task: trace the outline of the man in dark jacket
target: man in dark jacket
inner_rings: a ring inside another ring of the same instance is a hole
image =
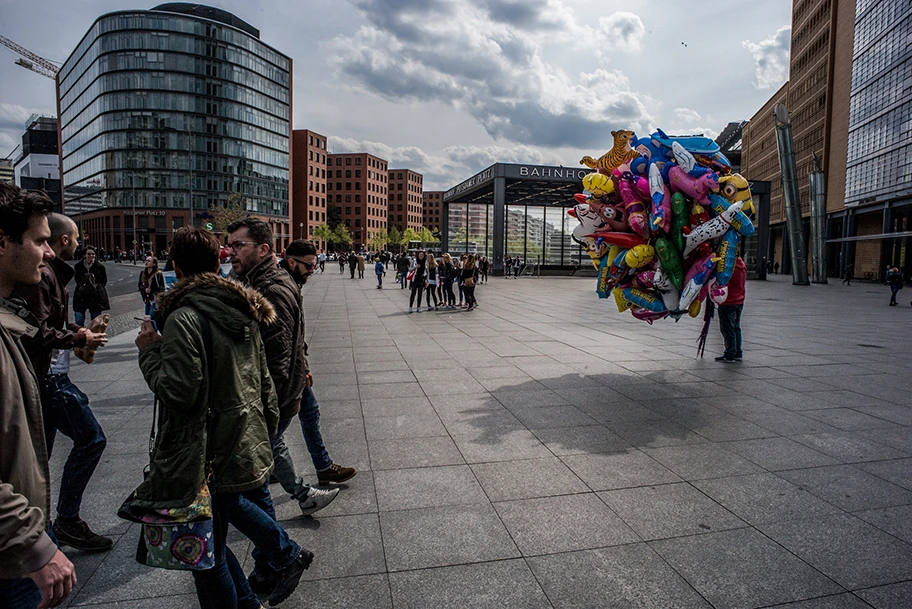
[[[218,240],[208,231],[186,226],[175,233],[171,251],[179,283],[163,295],[156,318],[162,334],[157,333],[151,321],[145,321],[136,340],[141,372],[161,403],[159,429],[148,475],[131,500],[138,507],[155,509],[187,506],[207,479],[212,495],[215,568],[193,572],[201,609],[259,609],[260,603],[243,576],[242,568],[226,544],[229,521],[256,543],[268,540],[296,553],[283,568],[269,604],[278,605],[294,591],[304,570],[310,565],[314,555],[296,545],[276,521],[244,498],[246,493],[260,490],[267,482],[273,466],[270,440],[278,427],[278,407],[259,327],[275,320],[274,308],[257,292],[219,276]]]
[[[20,342],[21,337],[38,334],[38,324],[19,300],[10,300],[16,284],[37,284],[41,279],[41,268],[53,259],[53,252],[46,242],[50,235],[46,217],[54,205],[43,193],[22,191],[13,185],[0,183],[0,598],[0,602],[15,602],[17,607],[54,607],[64,601],[76,583],[76,574],[73,565],[48,536],[50,501],[48,460],[41,414],[40,392],[26,352]]]
[[[68,377],[72,347],[98,348],[108,341],[105,335],[92,332],[68,322],[68,291],[65,287],[75,273],[65,261],[71,260],[77,247],[78,229],[75,223],[64,215],[54,213],[47,216],[51,236],[48,242],[56,257],[42,268],[42,280],[38,285],[19,284],[13,294],[23,299],[39,325],[39,332],[34,338],[23,341],[40,386],[47,449],[50,457],[58,430],[72,440],[73,445],[64,467],[57,505],[57,517],[53,526],[55,536],[62,543],[84,551],[107,551],[113,546],[113,540],[93,532],[80,515],[82,497],[106,446],[106,438],[90,407],[88,398]]]
[[[338,494],[338,489],[324,490],[305,485],[297,474],[283,437],[284,433],[301,409],[302,398],[311,378],[307,360],[301,290],[289,274],[278,266],[273,251],[274,236],[265,222],[252,218],[246,218],[231,223],[227,228],[232,268],[239,279],[262,294],[276,310],[276,322],[261,328],[269,368],[279,401],[280,417],[279,428],[273,440],[273,450],[275,462],[275,475],[284,490],[297,500],[303,515],[310,515],[328,505]]]
[[[400,253],[396,262],[396,267],[400,284],[402,289],[405,289],[407,282],[407,276],[409,271],[410,263],[408,256],[404,253]]]
[[[74,266],[76,286],[74,290],[74,314],[75,322],[81,326],[85,326],[87,321],[95,318],[103,311],[110,309],[109,298],[106,290],[107,278],[106,270],[103,264],[96,260],[96,250],[90,246],[85,250],[83,259]],[[87,309],[91,316],[87,319],[85,315]]]

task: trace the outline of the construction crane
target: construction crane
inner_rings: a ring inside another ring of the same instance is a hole
[[[33,53],[11,40],[0,34],[0,43],[21,56],[15,63],[20,66],[26,68],[55,81],[58,72],[60,68],[50,61]]]

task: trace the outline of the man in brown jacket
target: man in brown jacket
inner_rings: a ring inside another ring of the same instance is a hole
[[[82,497],[106,446],[106,438],[90,407],[88,397],[68,378],[72,347],[87,347],[96,349],[108,341],[104,334],[92,332],[68,321],[68,291],[65,286],[74,277],[74,270],[65,261],[73,258],[77,246],[78,228],[71,219],[61,214],[51,213],[47,220],[51,235],[48,243],[56,257],[42,268],[42,279],[38,285],[19,284],[13,294],[24,300],[29,310],[37,319],[39,331],[35,338],[22,339],[40,386],[47,450],[50,457],[58,431],[72,440],[73,445],[63,469],[57,506],[57,518],[53,525],[54,534],[60,543],[85,551],[107,551],[114,545],[111,539],[93,532],[80,515]]]
[[[19,338],[37,333],[37,323],[20,301],[10,300],[14,287],[21,283],[37,284],[41,278],[41,268],[55,257],[47,243],[50,233],[46,217],[52,208],[52,202],[42,193],[22,191],[11,185],[0,183],[0,447],[0,596],[7,606],[26,609],[56,607],[68,596],[76,581],[75,568],[48,535],[49,475],[38,384]]]

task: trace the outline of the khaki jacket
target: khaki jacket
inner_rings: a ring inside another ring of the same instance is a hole
[[[36,378],[20,340],[22,336],[37,333],[37,328],[16,315],[13,308],[0,303],[0,579],[21,578],[43,567],[58,550],[47,533],[50,494],[48,460],[44,434],[39,390]]]

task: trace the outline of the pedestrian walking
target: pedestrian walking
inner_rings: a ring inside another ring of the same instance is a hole
[[[327,257],[325,251],[321,250],[318,256],[318,260],[321,274],[325,272],[325,265]]]
[[[23,341],[41,390],[42,411],[47,452],[50,458],[58,431],[73,441],[72,446],[64,466],[61,478],[53,530],[59,542],[84,551],[107,551],[113,546],[113,540],[92,531],[80,514],[83,495],[106,447],[106,437],[89,404],[89,399],[69,378],[70,359],[74,346],[96,349],[108,342],[105,334],[92,332],[69,322],[67,285],[75,272],[65,261],[74,258],[79,232],[75,222],[62,214],[49,214],[48,221],[51,236],[48,242],[55,255],[54,259],[41,269],[42,279],[38,285],[18,285],[13,294],[24,300],[38,324],[39,333]]]
[[[721,332],[723,336],[725,348],[723,355],[715,358],[716,361],[728,363],[742,361],[743,354],[742,347],[741,318],[745,296],[746,272],[746,266],[740,255],[736,260],[735,268],[728,285],[728,295],[724,303],[718,307],[718,312]]]
[[[145,258],[145,267],[139,276],[138,285],[138,289],[143,300],[144,304],[144,316],[152,316],[155,311],[155,299],[158,294],[164,291],[165,287],[165,282],[163,274],[159,270],[157,258],[151,257]]]
[[[347,257],[344,253],[340,253],[338,259],[339,266],[340,270],[340,274],[343,274],[346,262]]]
[[[184,227],[175,232],[171,250],[178,284],[162,296],[157,318],[163,331],[160,335],[150,321],[144,321],[135,342],[139,350],[139,365],[145,380],[160,402],[158,429],[147,476],[125,504],[131,508],[160,509],[190,505],[206,483],[211,494],[214,568],[192,571],[201,609],[259,609],[262,605],[245,578],[239,562],[227,544],[229,519],[247,536],[250,529],[275,531],[286,545],[294,544],[277,522],[244,497],[244,493],[264,488],[274,467],[270,440],[278,429],[279,411],[259,327],[275,321],[275,309],[260,293],[219,276],[219,243],[210,232],[194,227]],[[275,590],[285,596],[291,594],[314,555],[302,549],[285,571]],[[249,512],[251,520],[239,525],[235,517],[240,509]]]
[[[514,278],[518,279],[521,269],[522,264],[518,254],[514,257],[513,264]]]
[[[359,253],[357,256],[357,262],[358,278],[363,280],[366,268],[366,263],[365,259],[363,255]]]
[[[410,269],[410,262],[406,254],[400,253],[396,261],[397,278],[400,283],[400,289],[405,289],[407,282],[407,276]]]
[[[73,301],[75,322],[82,327],[106,310],[110,309],[109,298],[106,290],[107,276],[105,266],[96,260],[96,250],[90,246],[84,250],[84,259],[74,265],[76,287],[74,291]],[[86,316],[87,309],[91,315],[87,320]]]
[[[487,283],[487,280],[489,268],[489,260],[485,255],[481,260],[478,266],[479,268],[480,274],[479,278],[480,282]]]
[[[375,262],[374,271],[377,277],[377,283],[378,281],[377,289],[382,289],[383,277],[385,274],[385,267],[383,262],[379,259]]]
[[[505,257],[504,264],[504,276],[507,280],[511,277],[512,273],[513,259],[509,255]]]
[[[25,307],[10,300],[15,285],[37,285],[42,279],[42,267],[53,259],[54,253],[47,243],[50,233],[46,217],[54,206],[44,193],[25,191],[6,183],[0,183],[0,448],[0,597],[0,603],[17,608],[56,607],[68,597],[76,583],[76,569],[49,536],[50,477],[41,410],[40,389],[20,339],[30,333],[37,332],[37,322]]]
[[[853,272],[853,264],[847,264],[843,272],[843,284],[851,286],[851,281],[854,277]]]
[[[355,272],[358,266],[358,255],[353,251],[348,254],[348,262],[350,273],[350,278],[353,279],[355,278]]]
[[[902,289],[904,285],[904,279],[902,274],[897,267],[893,267],[887,275],[887,282],[891,289],[891,298],[889,306],[897,306],[896,298],[898,291]]]
[[[779,273],[780,264],[777,260],[774,265],[774,273],[778,275]]]

